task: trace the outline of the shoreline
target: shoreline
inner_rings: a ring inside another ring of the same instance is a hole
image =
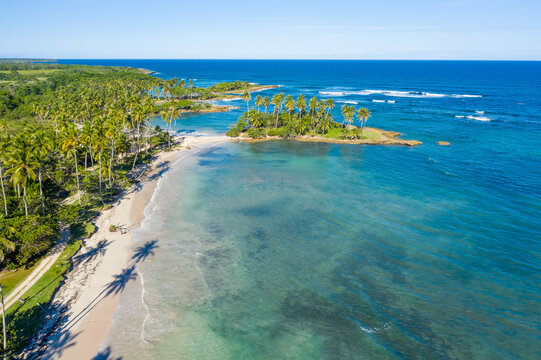
[[[171,165],[229,140],[226,136],[183,136],[180,145],[172,150],[160,152],[148,167],[141,170],[145,173],[134,186],[122,193],[109,209],[102,211],[95,221],[97,231],[87,240],[82,248],[72,259],[72,268],[48,306],[48,314],[45,318],[33,341],[23,352],[25,358],[76,359],[92,359],[98,354],[111,329],[114,314],[119,304],[120,296],[128,282],[137,280],[138,276],[133,259],[133,238],[132,231],[140,227],[145,217],[144,211],[151,200],[159,180],[169,169]],[[117,232],[109,232],[110,223],[118,227]]]

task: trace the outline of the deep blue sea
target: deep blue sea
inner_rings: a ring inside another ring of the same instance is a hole
[[[423,141],[418,147],[340,145],[283,141],[260,143],[227,143],[212,149],[172,170],[161,180],[143,226],[135,237],[138,243],[158,239],[154,255],[138,269],[145,286],[136,303],[124,298],[108,341],[114,355],[127,358],[200,359],[541,359],[541,62],[431,61],[285,61],[195,60],[63,60],[67,63],[131,66],[157,71],[159,77],[193,79],[198,87],[235,79],[282,86],[259,94],[272,96],[275,92],[335,99],[337,106],[332,113],[340,120],[339,106],[346,103],[371,109],[370,126],[401,132],[403,138]],[[223,133],[246,106],[241,100],[226,102],[241,108],[224,113],[183,116],[176,124],[176,131],[203,134]],[[449,147],[437,146],[439,140],[451,142]]]

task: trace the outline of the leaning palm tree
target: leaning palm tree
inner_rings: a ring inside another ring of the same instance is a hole
[[[365,125],[368,118],[371,117],[371,112],[366,108],[360,108],[358,111],[357,116],[361,121],[361,133],[364,129]]]
[[[247,111],[249,111],[249,101],[251,100],[251,96],[249,92],[245,90],[242,96],[242,100],[245,102],[246,102],[247,107]]]

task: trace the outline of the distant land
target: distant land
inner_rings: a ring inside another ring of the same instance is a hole
[[[15,58],[0,58],[0,63],[47,63],[58,62],[58,60],[54,59],[35,59]]]

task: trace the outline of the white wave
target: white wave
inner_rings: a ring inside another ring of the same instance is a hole
[[[393,103],[393,104],[397,101],[391,100],[387,100],[387,103]]]
[[[320,91],[319,93],[323,95],[336,96],[360,95],[364,96],[377,94],[392,97],[420,98],[443,98],[447,97],[456,98],[473,98],[482,97],[482,95],[458,94],[446,94],[425,92],[413,91],[384,90],[379,90],[365,89],[367,90],[355,91]]]
[[[344,92],[325,91],[320,91],[318,92],[322,95],[339,96],[343,96],[347,94]]]
[[[231,101],[240,100],[243,98],[239,97],[234,97],[236,98],[231,98],[219,100],[218,101],[228,102]]]
[[[353,104],[358,104],[358,102],[356,101],[347,100],[344,100],[340,101],[335,101],[338,103]]]
[[[491,119],[487,117],[481,116],[477,116],[467,115],[469,116],[461,115],[455,115],[455,118],[464,118],[472,120],[482,121],[487,122],[487,121],[491,121]]]
[[[385,100],[379,100],[373,99],[372,102],[381,103],[385,103]]]
[[[475,111],[475,113],[480,114],[485,114],[485,111]]]
[[[487,117],[481,116],[467,116],[468,119],[480,121],[491,121],[491,119]]]

